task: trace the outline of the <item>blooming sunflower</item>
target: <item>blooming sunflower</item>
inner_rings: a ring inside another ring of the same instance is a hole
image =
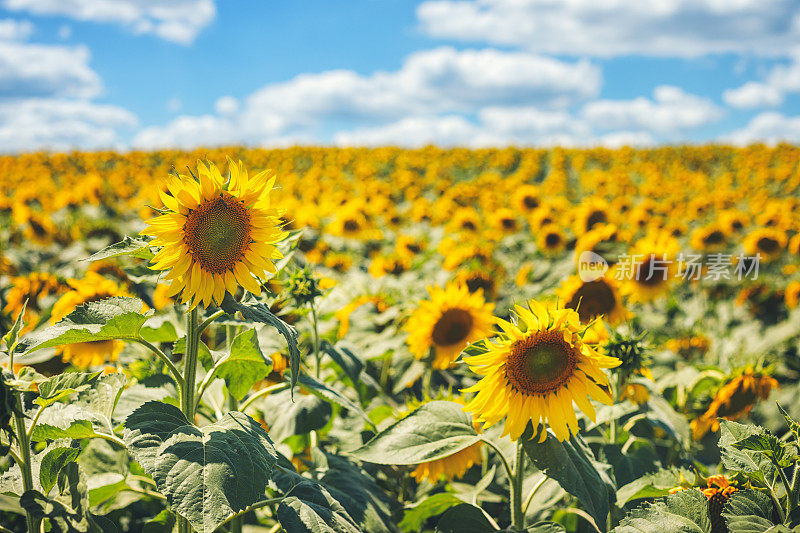
[[[512,197],[512,204],[518,213],[530,214],[541,205],[540,192],[538,187],[534,185],[525,184],[515,190]]]
[[[473,418],[488,427],[505,418],[504,435],[508,434],[512,440],[517,440],[523,434],[529,421],[543,426],[548,423],[561,442],[579,430],[573,406],[573,400],[590,419],[595,419],[595,410],[588,400],[589,396],[607,404],[613,403],[607,377],[600,368],[612,368],[621,364],[618,359],[601,355],[590,345],[583,340],[583,331],[577,311],[531,300],[528,308],[515,306],[516,324],[500,319],[496,320],[502,331],[496,340],[487,342],[488,350],[484,353],[463,358],[472,371],[484,377],[477,383],[463,391],[477,393],[463,409],[473,413]],[[544,440],[546,432],[541,430],[539,439]]]
[[[786,305],[788,308],[793,309],[797,307],[800,300],[800,282],[796,281],[789,283],[786,287],[784,296]]]
[[[553,256],[558,255],[566,248],[566,237],[559,227],[554,224],[548,224],[536,231],[537,243],[538,248],[543,254]]]
[[[171,281],[168,297],[182,292],[182,303],[189,302],[192,308],[202,302],[205,308],[213,301],[220,304],[226,292],[233,294],[238,285],[259,296],[262,288],[253,276],[264,279],[266,271],[274,274],[276,269],[272,261],[283,257],[275,245],[287,236],[278,223],[282,212],[270,206],[270,193],[276,180],[271,170],[266,170],[250,177],[241,160],[238,165],[229,159],[230,180],[225,181],[216,166],[197,161],[198,179],[193,176],[182,175],[170,178],[167,182],[168,193],[161,191],[161,199],[169,212],[148,220],[148,227],[140,233],[156,237],[150,245],[163,247],[152,260],[154,270],[171,270],[165,277]]]
[[[602,315],[605,321],[611,324],[616,324],[625,320],[628,314],[622,303],[617,286],[616,280],[612,277],[601,277],[595,280],[586,282],[576,275],[572,275],[555,291],[557,296],[565,302],[563,306],[578,311],[581,323],[587,323],[597,317]]]
[[[707,253],[719,252],[725,248],[729,236],[725,227],[718,223],[714,223],[709,225],[695,229],[691,234],[690,239],[691,246],[696,250]]]
[[[719,417],[728,420],[736,420],[747,415],[759,399],[765,399],[769,397],[771,391],[779,386],[777,381],[763,371],[755,371],[751,368],[747,368],[739,375],[733,378],[718,391],[706,412],[691,422],[691,428],[695,439],[699,440],[709,431],[716,432],[719,428]]]
[[[11,288],[6,295],[6,304],[2,311],[15,318],[21,312],[27,300],[23,318],[25,325],[21,333],[26,333],[35,328],[39,320],[40,314],[45,306],[46,298],[64,291],[65,286],[56,277],[48,273],[32,273],[26,276],[13,277],[10,282]]]
[[[127,292],[112,281],[104,278],[95,272],[88,272],[82,280],[73,279],[67,280],[72,289],[59,298],[52,308],[51,323],[55,324],[74,310],[78,306],[116,296],[129,296]],[[117,340],[104,340],[70,344],[59,347],[56,352],[61,354],[63,362],[71,362],[74,366],[82,368],[102,365],[108,361],[115,361],[124,347],[124,342]]]
[[[485,302],[482,289],[471,294],[465,285],[450,283],[444,289],[440,287],[427,287],[431,299],[421,301],[419,306],[409,319],[405,327],[409,334],[407,341],[411,352],[419,359],[425,358],[434,349],[433,369],[447,369],[467,345],[484,337],[490,332],[493,316],[494,304]]]
[[[574,218],[574,234],[580,236],[594,228],[596,225],[600,225],[608,223],[610,218],[610,207],[607,201],[601,198],[595,197],[584,199],[575,210],[573,214]]]
[[[629,297],[629,302],[647,302],[658,298],[666,293],[674,280],[677,273],[677,267],[675,259],[679,250],[678,241],[668,233],[659,231],[651,234],[636,242],[630,254],[631,262],[627,267],[632,267],[631,275],[624,275],[625,281],[621,287],[621,292]]]
[[[743,246],[745,250],[749,255],[754,256],[759,253],[764,261],[769,261],[778,257],[786,247],[788,239],[785,232],[777,229],[769,228],[762,228],[753,231],[746,236],[743,241]]]

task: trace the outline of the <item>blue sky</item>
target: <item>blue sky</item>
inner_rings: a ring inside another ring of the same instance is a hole
[[[394,0],[303,1],[183,0],[0,0],[0,141],[5,150],[190,147],[231,144],[274,146],[293,144],[382,145],[605,145],[695,142],[800,142],[800,3],[793,0],[638,0],[628,3],[612,0],[425,0],[418,2]]]

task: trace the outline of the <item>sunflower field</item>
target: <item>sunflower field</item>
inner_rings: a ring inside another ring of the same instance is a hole
[[[743,533],[800,531],[800,147],[720,146],[596,149],[285,148],[142,152],[0,155],[0,533],[17,532],[484,533],[493,532]]]

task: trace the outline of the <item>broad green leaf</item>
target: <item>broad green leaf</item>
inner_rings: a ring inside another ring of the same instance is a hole
[[[564,490],[576,497],[601,528],[605,528],[609,509],[609,501],[613,495],[608,491],[611,481],[605,473],[607,466],[596,461],[591,450],[579,435],[574,435],[564,442],[560,442],[549,431],[544,442],[539,443],[537,438],[532,438],[532,427],[530,423],[521,438],[525,452],[535,466],[551,478],[556,480]]]
[[[623,486],[649,473],[652,473],[659,469],[660,461],[655,451],[649,445],[637,447],[633,446],[628,449],[626,453],[622,453],[622,445],[618,444],[605,444],[601,446],[601,459],[612,466],[614,479],[617,486]]]
[[[731,444],[732,447],[741,450],[746,450],[756,452],[762,454],[783,468],[792,465],[791,459],[786,457],[785,449],[783,443],[775,436],[765,432],[762,434],[753,434],[746,437]]]
[[[55,325],[33,334],[23,340],[27,353],[49,347],[76,343],[118,339],[128,339],[137,337],[142,326],[152,313],[146,314],[141,313],[142,301],[136,298],[124,297],[112,297],[79,306]]]
[[[437,524],[436,529],[436,533],[488,533],[496,530],[483,513],[480,508],[468,503],[461,503],[451,508],[442,515]]]
[[[75,448],[61,447],[57,447],[49,451],[43,458],[40,465],[39,478],[43,494],[47,495],[56,483],[59,474],[66,464],[75,461],[81,451]]]
[[[223,379],[229,391],[237,400],[241,401],[256,382],[264,378],[270,373],[272,366],[271,360],[263,355],[259,346],[256,331],[252,329],[248,329],[236,336],[232,342],[230,354],[216,363],[211,372],[212,379],[217,378]]]
[[[700,490],[690,489],[681,491],[653,503],[646,503],[642,506],[630,512],[612,532],[616,533],[711,533],[711,521],[708,511],[708,500]]]
[[[176,329],[169,316],[159,316],[151,317],[140,330],[140,334],[142,338],[151,343],[174,342],[178,340],[179,336]]]
[[[67,427],[63,428],[44,423],[40,423],[35,426],[31,436],[32,442],[40,442],[64,438],[75,439],[81,439],[94,437],[98,434],[89,420],[73,420]]]
[[[59,495],[49,499],[37,490],[26,491],[20,498],[20,505],[39,520],[47,518],[50,524],[50,533],[112,533],[118,530],[110,521],[90,515],[85,477],[79,470],[77,463],[71,462],[66,464],[60,472],[58,481]]]
[[[210,533],[228,518],[265,497],[265,489],[277,457],[271,441],[260,425],[247,415],[237,412],[226,413],[218,422],[199,428],[190,423],[177,407],[159,402],[147,402],[127,418],[124,439],[131,454],[153,478],[159,491],[166,496],[171,509],[188,520],[199,533]]]
[[[88,262],[97,261],[103,259],[125,255],[129,255],[138,258],[148,260],[152,259],[156,255],[152,252],[149,244],[152,238],[139,236],[135,237],[125,236],[122,241],[112,244],[83,260]]]
[[[474,428],[470,416],[462,411],[462,406],[456,402],[434,401],[425,404],[404,418],[396,422],[377,435],[370,441],[349,454],[360,460],[377,464],[408,465],[417,464],[447,457],[481,440]]]
[[[225,297],[220,307],[228,313],[233,314],[238,311],[245,320],[267,324],[275,328],[284,337],[287,342],[290,358],[291,382],[292,391],[296,384],[299,376],[300,364],[301,357],[298,342],[298,335],[296,329],[288,324],[272,313],[266,305],[256,302],[239,303],[230,294],[226,293]]]
[[[777,404],[778,409],[784,418],[786,422],[789,429],[794,436],[796,442],[800,445],[800,423],[793,419],[785,409],[779,404]]]
[[[732,494],[725,506],[723,517],[730,533],[762,533],[775,525],[771,519],[773,512],[773,505],[771,499],[766,495],[760,492],[752,490],[741,490]]]
[[[774,487],[778,477],[777,471],[768,458],[763,454],[743,449],[736,448],[733,444],[753,435],[764,435],[764,429],[756,426],[746,425],[720,419],[720,434],[719,445],[722,455],[722,464],[728,470],[745,472],[753,479],[763,485]]]
[[[49,406],[77,392],[89,389],[97,380],[102,371],[92,373],[83,373],[73,372],[56,375],[39,384],[39,397],[34,401],[38,404],[43,407]]]
[[[677,470],[661,470],[651,474],[646,474],[639,478],[619,488],[616,495],[618,505],[622,506],[633,500],[648,498],[654,498],[668,495],[670,490],[680,485],[681,481],[681,472]]]
[[[284,530],[293,533],[357,533],[361,531],[339,502],[332,497],[330,493],[318,484],[307,482],[302,482],[291,490],[289,495],[282,500],[277,511],[277,518]]]
[[[112,472],[104,474],[99,474],[89,478],[88,482],[89,488],[88,494],[91,507],[96,507],[114,498],[121,492],[127,489],[128,486],[123,475]]]
[[[313,395],[299,395],[292,401],[290,391],[286,390],[271,394],[256,405],[262,411],[265,422],[269,429],[269,433],[276,442],[281,442],[294,435],[305,435],[311,431],[320,429],[327,424],[332,414],[331,404]]]
[[[405,510],[402,521],[399,523],[399,527],[405,531],[419,531],[427,519],[440,515],[449,509],[464,502],[452,493],[439,493],[428,497]]]
[[[153,518],[144,524],[142,529],[142,533],[172,533],[175,525],[176,519],[174,514],[165,509]]]
[[[649,399],[646,405],[648,413],[647,419],[653,424],[662,428],[686,448],[691,440],[691,432],[689,423],[683,415],[675,411],[669,403],[659,394],[655,391],[651,390]]]
[[[345,408],[359,415],[371,425],[373,424],[369,417],[360,406],[348,398],[338,391],[319,381],[305,374],[299,377],[298,382],[311,393],[329,402],[332,402]]]
[[[320,344],[320,350],[330,356],[340,367],[350,379],[351,383],[355,386],[359,384],[361,375],[364,369],[364,363],[345,345],[339,342],[335,346],[326,340],[323,340]]]

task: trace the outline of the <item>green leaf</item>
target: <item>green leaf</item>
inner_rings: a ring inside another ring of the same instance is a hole
[[[773,505],[771,499],[766,495],[760,492],[748,489],[738,491],[732,494],[726,504],[722,515],[727,525],[730,533],[760,533],[766,531],[774,525],[771,519],[773,511]]]
[[[54,440],[62,438],[77,439],[81,439],[94,437],[98,434],[94,429],[93,424],[88,420],[74,420],[65,428],[58,427],[50,424],[40,423],[35,426],[31,436],[31,441],[36,442],[41,442],[49,440]]]
[[[85,342],[117,339],[134,338],[138,336],[144,322],[149,318],[149,314],[141,314],[142,301],[136,298],[124,297],[112,297],[79,306],[56,324],[24,339],[25,348],[28,353],[40,349],[54,346]]]
[[[155,254],[150,249],[150,241],[153,239],[149,237],[135,237],[125,236],[122,241],[110,245],[87,258],[81,261],[91,262],[112,257],[127,255],[142,259],[149,260],[153,258]]]
[[[145,523],[142,529],[142,533],[171,533],[173,532],[176,520],[175,515],[169,511],[165,509],[153,518]]]
[[[371,463],[397,465],[406,465],[417,464],[447,457],[481,440],[474,428],[470,416],[462,411],[462,406],[456,402],[432,401],[422,406],[404,418],[396,422],[377,435],[373,439],[349,454],[360,460]]]
[[[291,382],[292,391],[296,384],[299,376],[301,355],[299,350],[298,339],[298,335],[296,329],[288,324],[272,313],[266,305],[256,302],[239,303],[228,292],[225,297],[220,307],[228,313],[233,314],[237,311],[241,313],[242,317],[246,320],[267,324],[277,329],[287,342],[290,358]]]
[[[441,516],[437,524],[436,533],[488,533],[496,530],[483,513],[480,508],[468,503],[462,503],[451,508]]]
[[[277,518],[284,530],[293,533],[358,533],[360,530],[339,502],[333,498],[327,490],[319,485],[309,482],[301,482],[290,491],[290,495],[284,498],[278,507]]]
[[[765,432],[762,434],[753,434],[746,437],[731,444],[735,449],[753,451],[762,454],[781,467],[787,467],[792,464],[792,460],[786,457],[785,449],[783,443],[775,436]]]
[[[19,337],[19,333],[23,326],[23,320],[28,302],[27,298],[23,303],[22,307],[17,316],[14,323],[9,331],[2,337],[2,341],[5,346],[6,350],[9,354],[14,350],[16,350],[16,344]]]
[[[153,317],[140,329],[140,334],[143,339],[151,343],[173,342],[177,341],[179,337],[174,324],[170,321],[170,317],[165,315]]]
[[[359,415],[372,426],[372,422],[369,417],[360,406],[348,398],[338,391],[319,381],[307,375],[301,375],[298,380],[301,385],[315,395],[329,402],[334,403]]]
[[[592,452],[579,435],[574,435],[564,442],[560,442],[549,431],[544,442],[540,443],[536,438],[532,439],[532,427],[530,423],[521,438],[526,453],[534,465],[541,470],[549,477],[556,480],[563,489],[577,498],[601,529],[605,529],[609,508],[609,501],[612,496],[609,491],[609,485],[614,485],[605,473],[607,466],[595,460]]]
[[[116,527],[106,520],[100,519],[91,515],[88,510],[89,506],[85,477],[79,470],[77,463],[69,462],[62,469],[58,477],[59,495],[50,499],[34,489],[26,492],[20,497],[20,505],[38,520],[48,519],[51,533],[109,533],[117,531]]]
[[[237,400],[241,401],[255,383],[268,375],[272,367],[272,361],[264,356],[259,346],[256,331],[252,329],[248,329],[236,336],[232,342],[230,354],[217,362],[211,372],[211,379],[220,378],[224,380],[229,391]]]
[[[763,454],[744,449],[735,448],[734,444],[753,435],[764,435],[764,429],[753,425],[746,425],[720,419],[720,434],[719,445],[722,455],[722,464],[726,469],[734,471],[741,471],[747,474],[754,480],[773,489],[778,478],[777,471],[769,459]]]
[[[237,412],[226,413],[218,422],[199,428],[190,423],[177,407],[159,402],[147,402],[127,418],[124,438],[129,451],[156,483],[158,490],[166,496],[171,509],[188,520],[199,533],[210,533],[224,521],[264,497],[265,489],[277,456],[271,441],[260,425],[247,415]]]
[[[668,495],[670,490],[680,485],[681,481],[681,472],[677,470],[661,470],[654,473],[645,475],[619,488],[616,495],[618,505],[624,505],[633,500],[648,498],[654,498]]]
[[[800,423],[794,420],[784,408],[779,404],[777,404],[778,409],[783,416],[786,422],[789,429],[794,436],[796,442],[800,443]]]
[[[269,429],[269,433],[276,442],[281,442],[292,435],[305,435],[311,431],[320,429],[328,423],[332,413],[331,405],[313,395],[300,395],[292,401],[290,391],[285,390],[278,393],[274,393],[265,398],[258,404],[258,408],[262,410],[264,419]]]
[[[39,478],[44,494],[47,495],[56,483],[60,472],[67,464],[76,460],[81,450],[74,448],[60,447],[49,450],[40,463]]]
[[[109,473],[97,475],[89,479],[90,483],[94,483],[93,488],[90,488],[88,494],[90,504],[93,508],[113,499],[121,492],[127,489],[128,486],[123,475],[117,473],[109,472]]]
[[[335,346],[326,340],[323,340],[320,345],[320,350],[330,356],[342,369],[349,378],[353,385],[357,386],[360,381],[361,374],[364,369],[364,363],[347,347],[340,342]]]
[[[701,491],[694,489],[680,491],[654,503],[647,503],[629,513],[613,531],[615,533],[711,533],[711,521],[708,511],[708,501]]]
[[[102,371],[92,373],[81,373],[75,372],[60,374],[50,378],[39,384],[39,390],[40,396],[34,401],[42,407],[47,407],[77,392],[89,389],[96,382]]]
[[[440,515],[449,509],[464,502],[452,493],[437,493],[417,503],[413,506],[405,510],[403,518],[399,525],[400,528],[405,531],[417,531],[421,529],[426,520],[432,517]]]

